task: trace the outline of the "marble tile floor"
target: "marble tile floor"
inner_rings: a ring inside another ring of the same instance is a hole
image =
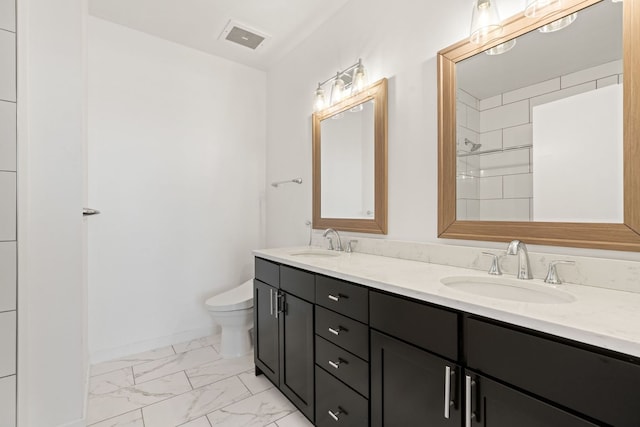
[[[158,349],[92,366],[88,398],[87,425],[94,427],[312,427],[311,423],[263,376],[254,376],[253,355],[234,359],[224,359],[218,354],[220,337],[216,335]]]

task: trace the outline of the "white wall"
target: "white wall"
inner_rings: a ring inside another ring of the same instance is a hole
[[[90,351],[93,362],[208,333],[214,325],[204,307],[205,298],[242,283],[253,275],[252,249],[263,246],[261,208],[265,183],[265,73],[92,17],[89,21],[89,203],[103,213],[91,219],[89,226],[89,309]]]
[[[372,82],[384,76],[389,78],[389,228],[389,234],[381,238],[497,248],[504,249],[503,243],[437,240],[437,51],[468,36],[471,2],[460,0],[446,2],[402,0],[392,2],[380,0],[352,0],[307,39],[270,69],[268,76],[268,98],[267,180],[279,176],[302,176],[306,183],[297,191],[283,192],[267,189],[267,243],[269,247],[305,244],[307,238],[304,221],[311,217],[311,98],[317,83],[362,57]],[[546,247],[533,250],[570,254],[640,259],[640,254],[553,247]],[[501,17],[507,17],[522,10],[522,1],[507,0],[500,3]]]
[[[18,422],[20,426],[40,427],[82,425],[86,372],[86,340],[83,323],[86,306],[82,269],[82,195],[83,181],[82,148],[84,141],[85,62],[84,49],[86,4],[84,0],[18,0],[18,212],[18,356]]]

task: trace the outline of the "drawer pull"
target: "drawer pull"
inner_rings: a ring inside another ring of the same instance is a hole
[[[270,315],[273,315],[273,289],[269,289],[270,293]]]
[[[337,336],[339,336],[342,331],[346,331],[345,329],[341,327],[333,328],[329,327],[328,330],[331,333]]]
[[[451,378],[455,375],[455,371],[450,368],[449,366],[445,366],[445,379],[444,402],[444,415],[445,419],[450,419],[450,408],[454,405],[454,401],[451,398]]]
[[[331,366],[336,369],[340,369],[339,368],[342,363],[347,364],[348,364],[346,361],[340,358],[339,358],[337,362],[336,362],[329,360],[328,363]]]
[[[328,413],[337,423],[339,420],[338,414],[339,415],[343,413],[346,415],[346,412],[340,407],[337,408],[339,409],[335,412],[331,410],[328,411]]]
[[[330,294],[329,293],[328,298],[333,301],[338,302],[340,298],[340,295],[336,296]]]
[[[472,427],[472,419],[475,418],[475,413],[472,412],[472,387],[476,384],[469,375],[465,375],[465,408],[466,418],[465,427]]]

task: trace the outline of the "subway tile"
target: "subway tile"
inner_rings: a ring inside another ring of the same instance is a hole
[[[480,220],[480,201],[478,200],[468,200],[467,203],[467,219],[470,220]]]
[[[503,197],[502,186],[502,176],[496,176],[494,177],[480,178],[478,188],[479,186],[479,200],[492,199],[498,199]]]
[[[503,182],[504,198],[532,198],[533,194],[532,173],[528,173],[526,174],[508,175],[503,177]]]
[[[478,151],[480,152],[497,149],[501,149],[503,145],[503,130],[494,130],[496,131],[487,132],[480,134],[479,141],[482,145]]]
[[[529,214],[530,210],[529,205],[529,199],[498,199],[496,200],[484,200],[480,201],[480,216],[482,220],[491,221],[529,221]]]
[[[467,127],[473,131],[478,132],[480,131],[480,113],[478,110],[471,107],[467,107],[466,117],[467,121]]]
[[[154,427],[174,427],[196,419],[250,396],[250,392],[236,376],[202,387],[158,403],[143,408],[143,414],[146,425]]]
[[[11,101],[16,102],[16,41],[15,34],[7,31],[0,31],[0,100]]]
[[[619,74],[618,77],[618,82],[619,84],[623,84],[623,74]]]
[[[459,126],[467,126],[467,109],[465,104],[461,102],[457,102],[456,105],[456,124]]]
[[[219,359],[222,357],[210,346],[174,355],[161,359],[133,366],[134,377],[136,384],[143,383],[147,381],[166,376],[166,375],[196,367]]]
[[[15,310],[16,308],[17,267],[16,242],[0,242],[0,312]]]
[[[482,111],[493,108],[498,107],[502,105],[502,94],[500,94],[493,97],[487,98],[479,101],[479,110]]]
[[[570,87],[569,88],[543,95],[530,99],[531,117],[531,121],[533,121],[533,111],[536,106],[544,104],[569,97],[596,89],[596,84],[595,80],[590,82]]]
[[[457,198],[462,199],[478,199],[478,183],[479,179],[471,177],[458,177],[456,185],[457,189]]]
[[[463,90],[459,89],[457,92],[457,100],[465,104],[466,105],[476,109],[478,108],[478,100],[474,97],[468,93]]]
[[[16,376],[9,376],[11,377],[0,378],[0,426],[16,426]]]
[[[530,171],[529,160],[529,151],[528,147],[523,149],[507,151],[499,153],[495,153],[482,155],[480,160],[481,176],[484,177],[523,173],[527,173]]]
[[[619,79],[619,75],[615,75],[607,77],[600,79],[599,78],[596,82],[596,86],[598,90],[599,89],[610,85],[618,84]]]
[[[12,375],[16,374],[16,311],[0,313],[0,377]]]
[[[101,421],[168,399],[181,395],[192,389],[184,372],[179,372],[174,374],[138,385],[131,387],[120,388],[112,392],[94,395],[90,395],[88,401],[87,424],[90,424]]]
[[[98,375],[143,363],[164,358],[175,354],[172,346],[165,347],[154,349],[149,351],[128,356],[94,365],[91,368],[91,375],[94,376]]]
[[[528,146],[532,145],[533,141],[533,128],[531,123],[523,125],[507,128],[503,130],[503,144],[504,148],[508,148],[524,146]]]
[[[464,127],[458,126],[457,129],[457,149],[461,152],[469,152],[471,147],[465,144],[465,138],[473,142],[477,142],[479,138],[479,134],[469,129]]]
[[[508,127],[524,124],[529,122],[529,101],[527,100],[517,102],[492,109],[483,111],[480,114],[480,132],[486,132]]]
[[[0,29],[15,32],[16,26],[16,13],[15,8],[16,0],[0,0]]]
[[[0,241],[11,241],[16,240],[16,172],[0,172]]]
[[[5,171],[16,171],[16,104],[11,102],[0,101],[0,170]]]
[[[461,199],[457,199],[456,202],[456,219],[459,220],[467,220],[466,205],[467,207],[467,200]]]
[[[560,84],[560,77],[528,86],[509,92],[503,94],[503,103],[507,104],[541,95],[561,89]]]
[[[206,415],[212,425],[219,427],[235,427],[239,426],[248,427],[262,427],[270,423],[280,419],[295,412],[296,408],[280,391],[274,388],[250,397]]]
[[[616,75],[622,73],[623,69],[622,60],[614,61],[566,75],[561,77],[561,88],[566,88],[577,85],[598,80],[612,75]]]

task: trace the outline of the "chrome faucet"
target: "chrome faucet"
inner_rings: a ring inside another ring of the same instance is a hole
[[[337,244],[334,249],[333,245],[332,240],[330,240],[330,244],[329,249],[338,251],[342,251],[342,245],[340,237],[338,233],[335,229],[331,228],[327,228],[323,234],[323,237],[327,238],[330,233],[336,234],[335,235],[337,240]],[[330,237],[328,238],[331,239]]]
[[[507,255],[518,255],[518,269],[517,278],[526,280],[533,279],[530,266],[526,245],[522,242],[518,240],[514,240],[509,243],[507,250]]]

